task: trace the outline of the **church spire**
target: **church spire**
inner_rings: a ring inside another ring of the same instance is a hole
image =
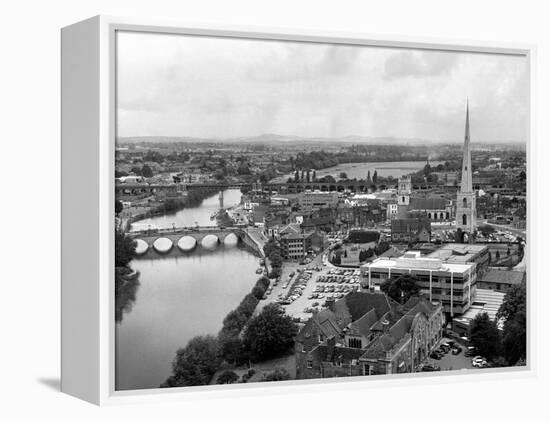
[[[472,179],[471,162],[470,139],[469,114],[469,103],[467,99],[466,115],[464,144],[463,153],[462,171],[461,188],[461,193],[467,193],[472,192]]]

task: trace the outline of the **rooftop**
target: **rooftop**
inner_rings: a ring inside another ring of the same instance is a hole
[[[474,258],[483,251],[487,250],[487,246],[483,245],[455,243],[448,243],[426,257],[436,258],[449,263],[453,263],[462,264],[470,262]]]
[[[525,272],[509,270],[499,270],[491,269],[486,272],[485,276],[481,280],[482,282],[495,283],[514,285],[519,285],[524,280],[525,276]]]
[[[407,252],[403,256],[395,258],[377,258],[372,262],[364,265],[361,267],[369,268],[389,269],[393,268],[398,269],[408,269],[445,271],[455,273],[464,273],[470,270],[473,266],[473,264],[468,264],[448,263],[440,259],[429,257],[420,257],[420,252]]]
[[[488,289],[477,288],[475,297],[469,309],[464,314],[459,317],[456,317],[455,320],[461,323],[469,325],[469,324],[478,314],[486,312],[491,320],[495,320],[498,311],[504,300],[506,294],[502,292],[499,292]],[[502,321],[497,322],[499,328],[502,328]]]

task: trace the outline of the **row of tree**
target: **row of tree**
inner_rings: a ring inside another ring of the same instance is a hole
[[[186,347],[178,350],[172,368],[172,375],[168,377],[161,387],[169,387],[199,385],[208,385],[214,374],[224,362],[237,366],[250,362],[261,361],[283,355],[293,348],[297,327],[293,320],[288,316],[284,314],[284,310],[277,304],[267,305],[259,315],[252,317],[257,306],[269,286],[269,278],[261,277],[256,283],[249,294],[244,297],[240,304],[225,317],[222,328],[217,336],[210,335],[198,336],[189,341]],[[236,377],[226,372],[220,381],[227,383],[237,381]]]

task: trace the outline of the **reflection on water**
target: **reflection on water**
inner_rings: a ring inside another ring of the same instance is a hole
[[[130,312],[135,302],[137,291],[139,287],[139,274],[131,279],[125,278],[122,273],[121,268],[115,268],[115,320],[118,324],[122,321],[124,313]]]
[[[185,254],[176,248],[165,256],[149,251],[148,257],[135,259],[131,263],[131,268],[140,272],[139,280],[134,289],[128,288],[127,298],[119,303],[121,320],[116,326],[116,390],[148,388],[156,388],[171,374],[171,364],[178,348],[185,346],[191,337],[202,334],[216,334],[221,327],[223,319],[237,305],[253,286],[257,278],[255,270],[258,266],[258,259],[246,250],[236,246],[225,245],[214,242],[212,251],[201,247]]]

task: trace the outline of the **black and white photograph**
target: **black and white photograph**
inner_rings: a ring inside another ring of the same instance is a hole
[[[114,382],[116,391],[301,380],[403,375],[407,377],[522,369],[528,368],[527,178],[530,111],[530,57],[519,54],[224,36],[178,34],[117,30],[115,41],[115,70],[114,225],[115,229],[114,284]]]

